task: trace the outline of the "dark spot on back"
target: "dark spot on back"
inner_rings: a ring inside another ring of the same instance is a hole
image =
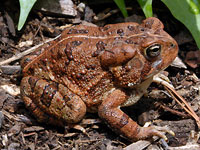
[[[135,30],[134,26],[129,25],[127,28],[131,31]]]
[[[124,33],[123,29],[118,29],[117,32],[118,35],[123,36],[124,34]]]
[[[128,39],[124,41],[128,44],[133,44],[134,42],[132,40]]]
[[[84,29],[76,30],[78,29],[70,29],[67,34],[86,34],[90,31]]]
[[[78,46],[82,44],[82,41],[73,41],[72,44],[74,46]]]
[[[72,49],[70,45],[68,44],[66,44],[65,53],[69,60],[72,60],[73,58],[72,53]]]
[[[86,34],[90,31],[83,29],[77,31],[79,32],[77,33]]]
[[[146,30],[144,28],[140,28],[140,32],[141,30],[142,32]]]
[[[101,52],[105,50],[105,46],[106,44],[101,41],[100,41],[96,44],[97,50],[96,51],[92,53],[92,57],[94,57],[98,56]]]
[[[77,32],[77,30],[75,29],[70,29],[67,34],[76,34]]]

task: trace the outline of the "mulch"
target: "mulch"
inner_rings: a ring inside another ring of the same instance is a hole
[[[80,130],[67,127],[60,128],[39,123],[36,120],[26,108],[20,96],[19,90],[20,82],[22,78],[20,67],[20,59],[16,59],[0,66],[0,149],[6,149],[10,150],[19,149],[25,149],[29,150],[40,149],[51,149],[55,150],[60,149],[98,149],[102,150],[107,149],[122,149],[133,143],[128,141],[124,138],[116,134],[110,129],[99,119],[97,114],[90,114],[89,112],[80,124],[84,129],[85,132],[81,132]],[[19,6],[18,1],[9,0],[0,4],[0,62],[8,59],[14,56],[19,55],[26,50],[57,36],[62,32],[63,28],[76,24],[86,24],[93,23],[99,26],[111,23],[124,22],[129,20],[140,22],[144,17],[142,11],[136,2],[132,2],[129,6],[135,6],[135,9],[128,9],[129,13],[129,17],[124,19],[114,3],[108,2],[97,4],[88,2],[85,11],[80,11],[76,6],[75,9],[79,12],[75,17],[69,16],[58,16],[54,14],[34,9],[30,14],[25,25],[21,31],[17,31],[17,20],[19,16]],[[166,31],[170,34],[177,40],[180,49],[178,55],[180,60],[167,68],[164,73],[167,75],[178,94],[185,98],[197,115],[200,116],[200,71],[199,67],[200,63],[200,52],[196,45],[194,40],[188,30],[170,14],[169,10],[160,2],[154,4],[155,9],[154,14],[164,23]],[[149,89],[147,94],[135,105],[127,108],[122,108],[126,113],[141,125],[151,120],[154,124],[162,126],[167,125],[176,133],[176,136],[167,135],[169,141],[166,145],[176,147],[185,145],[195,141],[198,145],[200,141],[194,137],[190,139],[192,129],[197,133],[198,129],[195,121],[183,110],[181,106],[176,103],[166,90],[160,85],[153,83]],[[163,147],[158,141],[154,143],[154,146]],[[75,5],[78,6],[80,2],[76,0]]]

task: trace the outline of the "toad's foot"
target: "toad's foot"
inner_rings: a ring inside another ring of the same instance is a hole
[[[172,135],[173,136],[175,136],[175,134],[171,129],[170,131],[169,127],[165,126],[162,127],[158,126],[152,126],[148,127],[139,127],[139,131],[138,136],[137,134],[138,139],[145,139],[149,137],[156,136],[160,137],[164,139],[166,141],[168,140],[165,134],[166,133],[168,133]]]

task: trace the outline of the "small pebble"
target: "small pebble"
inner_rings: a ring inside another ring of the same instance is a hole
[[[20,148],[20,144],[18,143],[12,143],[8,146],[8,150],[15,150],[19,148]]]

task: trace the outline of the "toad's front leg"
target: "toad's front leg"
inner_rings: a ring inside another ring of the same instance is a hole
[[[149,127],[141,127],[135,122],[127,115],[120,109],[120,105],[122,104],[126,101],[127,97],[125,93],[123,91],[119,90],[115,90],[105,99],[99,107],[98,112],[99,116],[104,120],[105,120],[108,125],[115,131],[118,132],[132,141],[136,141],[141,139],[145,139],[151,137],[155,135],[165,139],[166,141],[167,139],[163,132],[167,132],[171,133],[171,131],[164,127],[153,127],[155,126]]]

